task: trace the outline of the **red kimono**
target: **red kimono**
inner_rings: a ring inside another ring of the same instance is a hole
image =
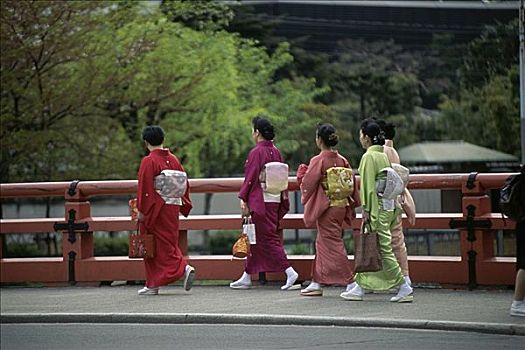
[[[146,275],[146,287],[151,288],[163,286],[176,281],[184,276],[187,263],[178,245],[179,233],[179,212],[187,217],[192,208],[192,204],[189,195],[189,182],[183,198],[183,206],[166,204],[154,188],[154,179],[161,171],[166,169],[184,171],[178,159],[167,149],[155,149],[148,156],[144,157],[141,163],[138,175],[138,184],[137,203],[138,209],[144,217],[140,224],[140,231],[155,235],[156,245],[156,258],[144,259]]]
[[[343,222],[351,223],[354,205],[358,204],[358,192],[354,185],[354,192],[349,200],[350,205],[346,207],[330,207],[330,202],[321,184],[323,176],[330,167],[350,167],[348,161],[336,151],[323,151],[318,155],[312,158],[308,167],[301,166],[298,172],[297,177],[300,186],[304,211],[304,219],[306,227],[317,227],[316,248],[316,254],[312,268],[312,281],[327,285],[347,285],[353,281],[353,276],[342,236],[342,230]]]

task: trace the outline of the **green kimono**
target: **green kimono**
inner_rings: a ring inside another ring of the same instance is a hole
[[[359,167],[360,181],[360,196],[362,209],[369,213],[371,227],[374,232],[378,233],[380,250],[382,258],[383,270],[376,272],[358,273],[355,277],[356,282],[363,288],[374,290],[388,290],[400,286],[404,281],[400,267],[392,250],[390,226],[395,217],[395,210],[384,210],[382,200],[376,193],[376,181],[380,175],[380,170],[391,165],[385,153],[383,153],[383,146],[377,145],[373,145],[367,149],[361,160]]]

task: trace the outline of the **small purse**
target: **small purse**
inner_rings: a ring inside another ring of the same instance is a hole
[[[237,240],[234,244],[232,248],[232,254],[234,258],[243,259],[247,257],[250,253],[250,244],[247,236],[245,233],[241,233],[241,234]]]
[[[156,247],[154,234],[140,233],[137,226],[137,233],[129,235],[129,247],[128,254],[129,258],[154,258],[156,253]]]
[[[243,233],[247,235],[249,243],[250,244],[256,244],[256,236],[255,223],[254,225],[250,217],[246,217],[243,221]]]
[[[361,231],[353,236],[354,240],[354,272],[376,272],[382,270],[382,258],[379,249],[378,237],[377,233],[373,232],[372,231],[369,223],[363,220]]]

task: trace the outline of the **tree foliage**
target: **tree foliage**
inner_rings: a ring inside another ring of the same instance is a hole
[[[198,30],[218,30],[227,27],[234,16],[234,13],[227,3],[221,1],[209,0],[162,0],[160,6],[162,12],[173,22],[180,22],[193,29]]]
[[[520,144],[519,97],[518,85],[519,77],[517,66],[513,66],[505,75],[495,75],[482,87],[469,90],[463,90],[459,99],[448,99],[440,106],[442,110],[441,123],[443,139],[463,140],[490,148],[494,148],[510,154],[519,155]]]
[[[518,156],[520,152],[519,84],[518,57],[518,24],[516,20],[509,23],[486,27],[480,37],[469,43],[468,48],[461,71],[461,88],[457,97],[446,99],[440,106],[442,113],[440,120],[443,127],[443,137],[447,139],[461,139]]]
[[[1,177],[2,181],[44,180],[82,176],[90,178],[99,166],[112,165],[107,177],[124,172],[128,166],[124,163],[118,137],[107,137],[117,126],[108,121],[100,122],[93,114],[94,103],[105,91],[99,87],[106,83],[107,77],[96,73],[97,60],[105,54],[105,48],[96,41],[96,33],[100,23],[99,16],[104,4],[93,2],[35,2],[3,1],[1,5],[1,41],[2,45],[1,68],[1,134],[2,162]]]
[[[486,26],[479,38],[474,40],[468,44],[468,51],[465,57],[462,69],[462,83],[465,88],[470,89],[478,87],[488,83],[493,76],[500,75],[506,75],[508,70],[514,65],[519,65],[519,59],[518,53],[519,49],[518,20],[517,19],[505,24],[501,24]]]
[[[300,38],[289,44],[273,34],[276,23],[262,23],[260,17],[243,6],[231,8],[224,1],[166,1],[159,6],[133,1],[68,2],[56,1],[1,1],[1,114],[0,133],[1,153],[0,180],[4,182],[65,180],[74,178],[89,179],[133,178],[144,151],[139,133],[145,125],[159,124],[167,130],[166,144],[180,157],[191,176],[228,176],[241,174],[244,157],[251,146],[251,120],[258,112],[268,115],[277,127],[276,142],[293,169],[317,152],[314,141],[316,123],[333,122],[341,138],[339,149],[356,167],[362,151],[358,138],[359,123],[364,118],[374,116],[394,121],[398,126],[397,145],[401,146],[423,140],[460,139],[519,155],[519,110],[517,59],[517,21],[488,27],[477,39],[465,46],[447,35],[436,35],[431,46],[424,52],[409,51],[392,41],[366,42],[362,40],[344,40],[331,55],[308,52],[302,48]]]
[[[143,151],[140,138],[141,127],[150,124],[159,124],[167,130],[166,142],[182,159],[191,176],[226,176],[242,173],[243,159],[251,146],[251,118],[258,113],[268,113],[283,129],[283,136],[290,131],[288,119],[301,120],[309,116],[302,110],[319,92],[312,82],[304,79],[275,79],[276,71],[292,60],[287,43],[280,44],[271,55],[255,42],[224,31],[195,30],[186,24],[169,17],[150,5],[131,2],[2,2],[2,47],[5,52],[1,60],[2,86],[1,104],[2,126],[2,182],[13,181],[112,178],[133,178]],[[284,137],[281,141],[290,155],[299,147],[287,146]],[[215,10],[217,4],[210,2],[208,9]],[[171,5],[189,5],[178,2]]]

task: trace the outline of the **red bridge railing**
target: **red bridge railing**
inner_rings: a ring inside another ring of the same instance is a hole
[[[60,218],[14,219],[0,219],[0,249],[6,234],[42,233],[60,231],[63,236],[63,256],[56,258],[5,258],[0,255],[0,283],[42,282],[47,284],[86,283],[117,280],[144,280],[143,261],[122,256],[114,257],[94,257],[93,232],[132,230],[136,227],[129,216],[113,217],[92,217],[89,199],[94,196],[132,195],[136,193],[137,180],[122,181],[102,181],[0,184],[0,198],[51,197],[65,197],[65,216]],[[514,283],[515,258],[496,257],[494,253],[495,231],[514,229],[514,223],[500,214],[492,212],[489,190],[500,188],[509,174],[492,174],[438,174],[410,175],[409,189],[422,189],[458,190],[462,192],[462,213],[421,213],[417,215],[416,229],[459,229],[461,256],[408,256],[412,281],[460,285],[509,285]],[[243,261],[231,260],[231,256],[199,256],[189,256],[190,263],[197,268],[197,278],[220,280],[237,278],[243,270]],[[180,246],[187,254],[187,234],[189,230],[226,229],[238,230],[240,223],[239,215],[191,215],[187,218],[181,218]],[[242,182],[242,178],[190,179],[192,193],[238,192]],[[301,279],[309,279],[313,255],[289,255],[290,262],[299,273]],[[281,223],[284,229],[305,229],[301,214],[287,214]],[[296,179],[290,178],[289,190],[298,191]],[[274,280],[285,279],[283,274],[269,274],[267,279]],[[360,215],[351,225],[355,229],[360,228]]]

